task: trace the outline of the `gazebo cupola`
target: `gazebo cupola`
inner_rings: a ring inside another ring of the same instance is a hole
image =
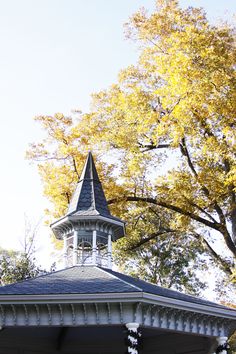
[[[112,268],[112,242],[124,236],[125,230],[125,225],[123,221],[111,215],[107,203],[99,177],[91,153],[89,153],[79,181],[73,195],[66,215],[52,224],[51,228],[57,239],[64,240],[64,263],[65,267],[73,265],[94,265]]]

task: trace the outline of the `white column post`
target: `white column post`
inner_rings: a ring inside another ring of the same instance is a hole
[[[226,337],[217,337],[217,340],[218,346],[215,352],[217,354],[227,354],[227,349],[229,349],[229,346],[227,342],[228,338]]]
[[[112,269],[112,245],[111,234],[109,234],[108,237],[108,265],[107,265],[109,269]]]
[[[63,240],[63,263],[65,269],[67,266],[67,239],[66,235],[64,235]]]
[[[97,262],[97,231],[95,230],[93,230],[93,236],[92,251],[92,258],[93,264],[95,264],[96,266]]]
[[[133,354],[138,354],[139,352],[139,338],[141,337],[141,333],[138,331],[139,323],[132,322],[126,324],[126,328],[128,329],[128,334],[127,338],[128,346],[128,353]]]
[[[76,265],[78,262],[78,231],[76,230],[74,230],[73,239],[73,265]]]

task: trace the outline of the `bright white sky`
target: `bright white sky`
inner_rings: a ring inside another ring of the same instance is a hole
[[[28,215],[34,225],[43,217],[47,202],[42,195],[42,188],[35,166],[29,164],[24,158],[28,143],[38,141],[41,135],[39,127],[33,120],[34,116],[42,114],[53,114],[57,112],[69,114],[72,109],[88,110],[90,94],[108,86],[116,80],[117,73],[122,68],[136,61],[137,53],[134,45],[124,39],[123,30],[123,23],[127,21],[129,16],[142,6],[151,10],[154,6],[154,0],[20,0],[0,0],[0,78],[1,156],[0,191],[1,199],[1,223],[0,246],[10,248],[19,248],[19,240],[24,232],[24,214]],[[212,21],[221,17],[229,17],[236,12],[236,0],[183,0],[179,2],[185,7],[191,5],[204,7]],[[48,266],[50,250],[48,246],[49,230],[42,227],[38,236],[38,243],[42,249],[40,263]]]

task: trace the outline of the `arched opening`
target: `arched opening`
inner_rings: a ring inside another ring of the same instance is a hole
[[[86,241],[83,241],[78,244],[78,262],[81,264],[91,263],[92,253],[92,244],[90,242]]]

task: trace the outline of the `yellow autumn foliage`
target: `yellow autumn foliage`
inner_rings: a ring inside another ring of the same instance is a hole
[[[52,203],[54,217],[62,215],[65,211],[81,170],[87,151],[91,149],[96,157],[99,173],[104,184],[107,199],[111,200],[114,214],[129,220],[128,231],[132,240],[132,214],[136,208],[151,208],[162,216],[165,209],[169,214],[168,228],[199,237],[216,262],[227,272],[231,274],[236,255],[236,70],[235,28],[226,24],[216,26],[209,23],[202,9],[195,8],[181,9],[177,1],[156,0],[156,12],[149,15],[143,9],[133,15],[126,27],[127,38],[137,41],[141,49],[138,63],[122,70],[119,75],[117,82],[106,90],[93,94],[90,112],[72,118],[59,114],[37,118],[47,133],[46,140],[37,144],[32,144],[28,157],[34,160],[43,160],[39,165],[39,171],[45,187],[45,194]],[[215,236],[223,241],[228,253],[226,257],[214,247]],[[147,219],[144,234],[148,235],[153,226]],[[214,237],[209,240],[209,234],[214,230]]]

